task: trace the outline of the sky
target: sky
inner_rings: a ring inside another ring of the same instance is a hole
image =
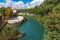
[[[23,9],[30,8],[34,8],[35,6],[39,6],[40,4],[44,2],[44,0],[0,0],[0,8],[3,7],[10,7],[18,9]]]

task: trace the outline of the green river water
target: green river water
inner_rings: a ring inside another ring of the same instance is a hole
[[[22,24],[19,29],[21,30],[19,31],[22,31],[25,35],[21,38],[17,39],[20,40],[42,40],[43,38],[44,29],[42,25],[41,25],[34,19],[30,17],[27,17],[27,21]]]

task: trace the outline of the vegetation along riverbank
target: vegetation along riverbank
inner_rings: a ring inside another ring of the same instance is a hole
[[[24,15],[17,15],[16,12],[17,14],[16,10],[12,10],[11,7],[6,7],[8,8],[0,8],[1,13],[0,14],[1,14],[0,17],[1,17],[0,20],[0,40],[18,40],[16,39],[22,37],[24,33],[23,34],[20,30],[19,32],[18,26],[22,24],[26,19],[26,16]],[[2,10],[2,11],[1,12],[1,10]]]
[[[40,6],[36,6],[36,7],[31,9],[19,10],[22,12],[27,12],[35,15],[32,17],[35,18],[39,23],[43,25],[45,29],[44,38],[43,40],[60,40],[60,0],[45,0]]]
[[[30,9],[17,9],[17,13],[16,13],[16,10],[14,9],[12,10],[11,7],[7,7],[7,8],[5,8],[3,7],[3,8],[0,8],[0,11],[1,13],[0,13],[0,25],[1,27],[0,28],[1,30],[0,30],[0,40],[4,40],[4,39],[7,40],[7,39],[12,38],[10,40],[15,38],[16,34],[23,34],[20,31],[17,31],[18,28],[17,27],[15,27],[18,23],[17,24],[6,24],[5,26],[3,25],[3,29],[1,25],[2,25],[5,20],[9,20],[10,18],[14,18],[17,17],[17,14],[18,16],[23,16],[25,20],[26,19],[26,15],[24,13],[30,13],[28,14],[30,16],[29,14],[32,14],[32,16],[31,17],[34,18],[36,21],[38,21],[39,23],[43,25],[45,30],[44,30],[44,35],[43,34],[44,37],[43,40],[60,40],[60,0],[46,0],[40,6],[37,6],[33,8],[30,8]],[[15,20],[15,21],[18,21],[18,20]],[[18,14],[19,12],[20,14]],[[21,13],[23,14],[21,15]],[[14,28],[12,29],[12,28]],[[14,16],[13,16],[14,15]],[[14,19],[13,19],[14,20]],[[16,23],[16,22],[15,22]],[[28,23],[28,22],[27,22]],[[31,22],[32,23],[32,22]],[[2,24],[1,23],[2,23]],[[17,29],[16,28],[17,28]],[[17,33],[16,33],[17,32]],[[14,38],[13,37],[14,37]]]

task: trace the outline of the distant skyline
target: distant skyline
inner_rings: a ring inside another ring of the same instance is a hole
[[[3,7],[10,7],[20,9],[30,8],[31,7],[32,8],[36,6],[38,6],[42,3],[43,3],[44,0],[0,0],[0,8]]]

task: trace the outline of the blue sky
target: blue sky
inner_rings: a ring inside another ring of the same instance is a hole
[[[34,0],[11,0],[16,2],[20,1],[23,1],[24,3],[28,3]],[[0,0],[0,2],[5,2],[7,0]]]
[[[0,2],[4,2],[6,0],[0,0]]]
[[[44,2],[44,0],[0,0],[0,7],[10,7],[20,9],[30,8],[34,8],[35,6],[39,6],[40,4]]]
[[[28,3],[32,1],[33,0],[12,0],[14,1],[18,1],[16,2],[21,1],[25,2],[23,3]]]

